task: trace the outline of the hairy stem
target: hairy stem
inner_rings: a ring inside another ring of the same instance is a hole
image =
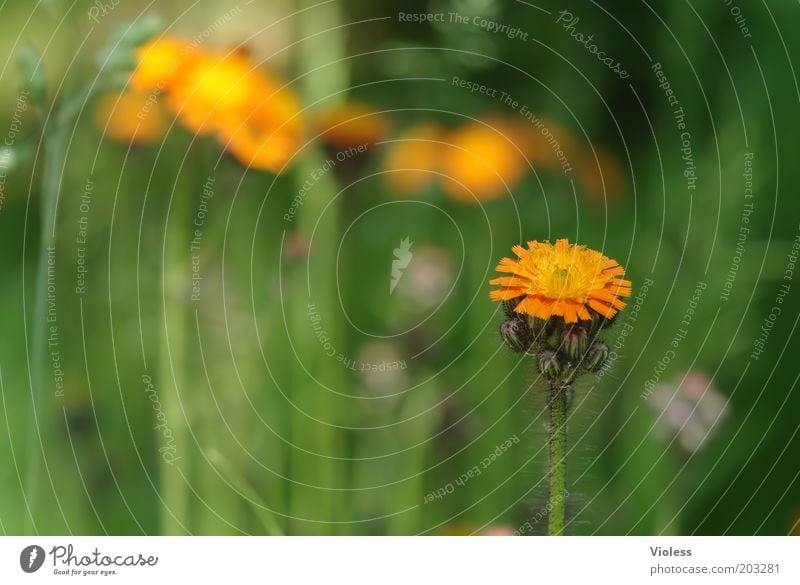
[[[568,388],[554,382],[550,384],[549,403],[549,436],[548,440],[549,454],[549,496],[548,507],[549,511],[548,534],[552,536],[560,536],[564,534],[565,516],[565,501],[566,491],[565,487],[566,463],[566,401]]]

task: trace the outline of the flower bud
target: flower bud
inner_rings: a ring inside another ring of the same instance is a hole
[[[532,333],[536,336],[540,335],[547,336],[549,335],[544,331],[548,328],[549,324],[548,320],[535,317],[531,316],[527,316],[528,326]]]
[[[546,350],[539,353],[538,360],[538,367],[541,374],[548,379],[555,379],[561,372],[561,364],[556,353],[550,350]]]
[[[526,324],[522,319],[513,318],[504,322],[500,328],[500,335],[504,342],[512,351],[519,352],[526,352],[531,343],[531,336]]]
[[[577,325],[573,325],[564,329],[562,333],[560,346],[563,353],[572,363],[577,363],[584,357],[588,343],[588,333],[585,327]]]
[[[602,368],[609,354],[609,348],[604,342],[597,341],[592,344],[587,353],[585,358],[584,365],[585,369],[591,372],[596,372]]]

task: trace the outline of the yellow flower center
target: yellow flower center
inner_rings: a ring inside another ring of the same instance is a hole
[[[586,298],[594,290],[603,289],[613,276],[603,274],[603,256],[596,251],[574,247],[568,251],[549,247],[531,250],[531,253],[520,261],[520,272],[529,277],[530,282],[526,289],[526,294],[535,294],[551,298],[564,298],[579,299]]]

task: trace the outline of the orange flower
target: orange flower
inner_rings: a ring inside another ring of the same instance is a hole
[[[258,68],[251,62],[246,51],[241,49],[230,52],[196,50],[185,42],[175,39],[153,41],[137,49],[138,66],[131,78],[132,85],[141,89],[163,91],[165,104],[187,128],[198,134],[213,134],[231,154],[248,167],[279,172],[299,147],[302,135],[301,106],[296,96],[279,81]]]
[[[367,104],[353,101],[341,105],[325,112],[316,120],[316,125],[323,141],[338,149],[343,149],[353,146],[365,145],[369,148],[382,139],[389,133],[390,125],[385,116]]]
[[[239,51],[228,54],[202,53],[186,63],[180,77],[167,94],[167,103],[171,109],[189,129],[197,133],[205,133],[235,127],[254,111],[256,104],[265,97],[265,92],[270,89],[268,82],[262,75],[249,61],[244,53]]]
[[[168,125],[166,116],[158,103],[152,100],[148,94],[133,91],[129,92],[114,92],[106,94],[100,98],[94,110],[94,120],[96,127],[102,131],[106,137],[120,142],[144,145],[156,142],[164,136]]]
[[[181,39],[164,38],[152,40],[136,48],[137,66],[131,77],[131,85],[137,90],[144,92],[168,90],[176,76],[184,67],[190,53],[187,42]]]
[[[498,197],[514,188],[522,177],[527,167],[525,157],[512,138],[504,133],[501,128],[494,128],[491,123],[469,122],[453,131],[448,141],[450,147],[445,149],[442,159],[443,186],[446,192],[454,198],[464,203],[476,203]]]
[[[515,313],[525,314],[542,319],[559,316],[567,323],[574,323],[580,320],[591,320],[594,313],[609,319],[626,306],[620,297],[629,297],[631,293],[631,282],[623,279],[624,269],[615,261],[598,252],[579,245],[570,245],[567,239],[559,239],[556,243],[529,241],[527,249],[517,245],[512,248],[518,259],[503,258],[497,267],[496,271],[512,274],[491,280],[490,284],[502,287],[489,293],[493,301],[505,301],[522,298],[514,308]]]
[[[277,174],[284,170],[287,163],[297,151],[299,144],[298,136],[291,132],[286,132],[281,128],[274,128],[268,125],[260,126],[254,123],[252,124],[243,124],[229,134],[225,130],[220,135],[229,137],[226,143],[223,139],[223,144],[228,152],[244,165],[250,168],[269,171]]]
[[[301,104],[293,92],[274,79],[262,73],[259,77],[258,84],[262,87],[257,94],[258,102],[250,105],[251,110],[242,114],[242,118],[233,116],[224,121],[218,130],[219,137],[226,149],[243,164],[251,168],[277,173],[281,172],[300,147],[303,134],[303,120],[301,116]]]
[[[442,130],[438,125],[431,123],[417,125],[411,128],[392,142],[389,146],[387,154],[382,166],[386,172],[386,179],[396,192],[406,194],[412,194],[421,192],[429,186],[437,176],[441,152]]]

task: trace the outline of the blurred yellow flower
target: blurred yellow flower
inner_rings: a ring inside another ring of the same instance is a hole
[[[190,57],[189,45],[185,40],[176,38],[163,38],[152,40],[136,48],[136,55],[137,65],[131,77],[131,85],[137,90],[144,92],[154,91],[159,92],[168,90],[176,76],[185,66]]]
[[[263,99],[266,88],[260,73],[249,61],[243,53],[235,52],[231,54],[217,53],[202,53],[187,62],[178,80],[167,94],[166,103],[170,108],[189,129],[197,133],[208,133],[242,123],[253,111],[259,100]]]
[[[511,191],[521,179],[527,167],[527,161],[516,142],[520,137],[507,135],[507,126],[494,127],[491,120],[485,122],[473,121],[456,128],[447,139],[447,147],[443,149],[441,168],[443,185],[446,192],[456,200],[466,203],[477,203],[498,197]]]
[[[443,130],[435,123],[423,123],[412,127],[392,141],[388,147],[388,151],[383,163],[386,180],[396,193],[409,194],[416,194],[427,188],[434,180],[439,172],[441,151],[441,142],[443,138]]]
[[[559,315],[567,323],[592,319],[592,312],[609,319],[626,306],[620,297],[629,297],[631,293],[631,282],[621,278],[625,271],[617,262],[594,250],[578,245],[570,245],[567,239],[559,239],[556,243],[529,241],[527,250],[519,245],[513,247],[513,251],[519,259],[503,258],[497,267],[496,271],[512,274],[491,280],[489,284],[500,285],[499,289],[491,291],[490,298],[495,301],[509,301],[523,297],[514,308],[514,312],[544,319]]]
[[[108,138],[125,143],[132,143],[142,145],[154,143],[162,139],[168,126],[168,119],[158,102],[150,101],[150,95],[136,91],[127,92],[111,92],[100,97],[94,109],[94,122],[97,128]]]
[[[390,130],[390,125],[388,119],[376,109],[367,104],[355,101],[351,101],[330,109],[321,114],[316,121],[316,128],[320,135],[321,139],[336,149],[344,149],[354,146],[363,146],[370,147],[387,136]]]

